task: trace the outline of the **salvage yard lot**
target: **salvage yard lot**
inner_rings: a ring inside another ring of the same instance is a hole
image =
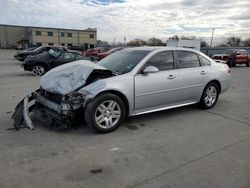
[[[12,127],[11,115],[16,104],[28,93],[39,87],[39,77],[35,77],[31,73],[23,71],[18,61],[13,58],[15,51],[9,50],[0,50],[0,123],[1,127],[0,136],[0,187],[108,187],[175,187],[188,187],[192,188],[199,187],[223,187],[227,188],[250,187],[250,68],[244,66],[232,68],[232,84],[230,90],[220,97],[217,104],[212,110],[204,111],[192,106],[143,115],[130,118],[116,131],[108,134],[99,135],[92,132],[85,126],[72,128],[66,131],[51,128],[34,119],[36,130],[22,129],[18,131],[8,129]]]

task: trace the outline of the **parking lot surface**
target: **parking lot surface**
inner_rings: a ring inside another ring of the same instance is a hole
[[[34,118],[36,130],[32,131],[24,128],[19,131],[8,129],[13,127],[11,117],[16,104],[27,94],[39,87],[39,77],[35,77],[29,72],[23,72],[19,62],[13,58],[15,51],[11,50],[0,50],[0,162],[0,187],[85,187],[115,188],[120,187],[133,187],[200,188],[217,188],[250,188],[250,182],[250,68],[244,66],[232,68],[232,84],[229,91],[220,96],[218,103],[213,109],[205,111],[192,106],[143,115],[130,118],[115,132],[100,135],[92,132],[85,126],[75,127],[65,131],[52,128]]]

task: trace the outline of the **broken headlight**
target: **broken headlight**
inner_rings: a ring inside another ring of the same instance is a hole
[[[64,97],[63,95],[63,102],[66,103],[70,104],[71,105],[82,104],[84,101],[84,95],[82,93],[76,92],[72,92],[68,94],[67,93]]]

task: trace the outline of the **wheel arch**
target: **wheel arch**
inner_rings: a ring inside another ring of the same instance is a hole
[[[214,83],[218,86],[219,92],[220,94],[221,90],[221,82],[220,84],[219,80],[213,79],[215,80],[212,80],[206,84],[206,86],[203,88],[205,89],[208,84],[213,83]]]
[[[104,91],[103,91],[97,94],[93,99],[100,95],[102,95],[106,93],[110,93],[115,95],[119,97],[124,103],[126,108],[126,116],[128,116],[129,112],[129,103],[127,98],[122,92],[115,90],[106,90]]]
[[[38,62],[32,65],[32,69],[34,66],[39,66],[40,65],[44,66],[46,72],[47,71],[49,70],[49,66],[48,63],[41,61],[39,62]]]

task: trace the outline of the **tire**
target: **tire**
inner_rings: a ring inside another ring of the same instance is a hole
[[[85,109],[85,120],[87,125],[93,130],[99,133],[106,133],[111,132],[117,129],[123,121],[125,118],[126,112],[126,108],[124,102],[117,96],[113,94],[109,93],[98,95],[95,99],[88,103]]]
[[[32,73],[36,76],[41,76],[45,74],[46,72],[46,67],[43,65],[36,65],[32,67]]]
[[[217,102],[219,95],[219,89],[217,84],[213,82],[210,83],[206,85],[208,86],[205,87],[199,103],[200,107],[204,109],[210,109],[214,107]]]
[[[249,62],[250,61],[246,62],[246,67],[249,67]]]

